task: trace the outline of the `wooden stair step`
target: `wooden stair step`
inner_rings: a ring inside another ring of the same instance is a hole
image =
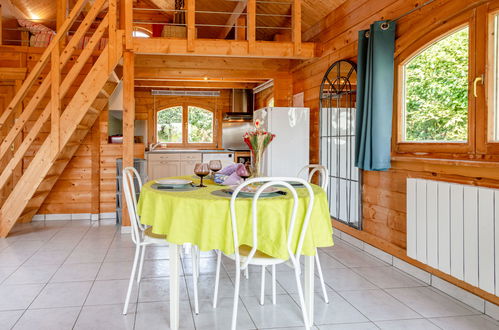
[[[58,179],[60,175],[48,175],[41,181],[43,182],[47,182],[51,180],[56,180]]]
[[[77,131],[81,131],[85,130],[85,131],[90,129],[90,127],[89,126],[78,124],[80,125],[77,125],[76,129]]]
[[[96,114],[100,113],[100,110],[97,109],[93,107],[91,107],[87,110],[91,113],[96,113]]]
[[[30,214],[31,213],[33,213],[33,215],[37,212],[39,208],[37,207],[28,207],[24,209],[20,216],[20,218],[22,218]]]

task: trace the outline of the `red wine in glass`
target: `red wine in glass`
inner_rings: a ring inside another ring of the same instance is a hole
[[[198,163],[195,165],[194,172],[195,174],[200,177],[200,184],[196,187],[205,187],[207,186],[203,185],[203,178],[210,173],[210,169],[207,163]]]
[[[250,177],[251,174],[248,168],[245,166],[241,164],[237,169],[236,172],[237,175],[245,180],[249,177]]]

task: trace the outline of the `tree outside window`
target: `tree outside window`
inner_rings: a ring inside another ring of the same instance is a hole
[[[404,66],[405,98],[405,141],[417,141],[458,142],[467,140],[468,130],[468,77],[469,29],[466,27],[436,42],[414,57]]]
[[[190,144],[210,144],[214,143],[214,114],[212,111],[195,106],[184,106],[180,105],[164,109],[157,113],[157,141],[165,143]],[[183,133],[183,129],[187,129],[187,134]]]
[[[188,106],[188,143],[213,143],[213,113],[208,110],[193,106]]]
[[[183,111],[181,106],[175,106],[177,107],[172,107],[162,110],[157,113],[157,132],[158,142],[173,143],[182,143],[182,113]]]

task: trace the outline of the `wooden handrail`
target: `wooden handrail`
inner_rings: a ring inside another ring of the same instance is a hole
[[[59,152],[60,148],[60,141],[59,134],[60,132],[59,121],[61,110],[61,95],[60,90],[61,68],[59,64],[60,58],[60,47],[54,47],[51,54],[51,69],[50,73],[51,79],[51,97],[50,101],[51,115],[51,132],[50,136],[52,145],[52,153],[54,156]]]
[[[0,190],[4,186],[10,176],[11,171],[15,168],[22,159],[39,132],[50,116],[51,112],[53,99],[51,99],[21,144],[18,148],[13,156],[4,168],[0,176]],[[102,37],[106,29],[109,25],[108,19],[109,13],[103,19],[76,61],[64,79],[60,86],[59,93],[61,98],[63,98],[78,75]],[[2,159],[5,154],[9,149],[17,134],[11,130],[4,141],[0,146],[0,159]],[[59,142],[61,137],[59,131]],[[60,141],[58,145],[63,145]],[[51,132],[51,136],[54,132],[54,131]]]
[[[15,139],[34,112],[38,105],[38,104],[46,93],[51,82],[51,75],[48,75],[39,87],[25,109],[21,114],[0,145],[0,159],[3,159],[6,153]],[[108,26],[108,16],[106,15],[94,34],[92,36],[77,60],[68,73],[61,85],[60,92],[60,99],[64,98],[71,84],[79,73],[90,56],[92,52]],[[66,63],[72,54],[68,52],[64,52],[61,56],[60,63]],[[52,106],[50,101],[47,106],[48,107]],[[67,47],[72,47],[69,43]],[[0,181],[0,187],[2,186]]]
[[[23,83],[21,87],[12,100],[9,105],[0,118],[0,127],[2,127],[15,109],[25,97],[29,90],[33,85],[36,79],[41,73],[51,54],[54,47],[59,47],[59,43],[62,37],[67,32],[78,16],[85,5],[89,0],[78,0],[78,1],[71,11],[69,16],[61,27],[61,31],[57,33],[44,52],[37,63]]]
[[[14,139],[21,131],[26,122],[27,122],[49,89],[51,82],[51,76],[47,75],[40,86],[39,86],[23,111],[5,138],[0,147],[0,159],[2,159],[5,153],[5,148],[9,148]],[[105,0],[97,0],[93,7],[89,11],[76,32],[61,54],[60,61],[60,66],[63,67],[71,57],[80,40],[85,34],[97,15]],[[12,113],[8,108],[2,115],[0,118],[0,127],[2,126]],[[65,93],[60,97],[63,98]],[[4,144],[6,145],[4,149]]]

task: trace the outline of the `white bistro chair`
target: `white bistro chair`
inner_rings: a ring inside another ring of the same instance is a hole
[[[319,164],[311,164],[304,167],[299,171],[298,176],[299,177],[305,173],[307,176],[307,181],[311,182],[316,171],[320,176],[319,184],[324,191],[327,191],[329,180],[329,173],[328,169],[324,166]],[[318,273],[323,293],[324,301],[329,305],[329,300],[324,280],[321,266],[317,249],[316,250],[315,259]]]
[[[140,283],[145,254],[146,246],[151,245],[164,246],[168,246],[167,237],[162,235],[157,235],[152,232],[152,227],[147,227],[141,224],[137,212],[136,186],[134,181],[134,177],[137,182],[137,186],[140,194],[142,182],[138,173],[134,167],[126,167],[123,171],[123,187],[127,208],[131,223],[131,232],[132,240],[136,246],[135,255],[123,312],[124,315],[127,314],[130,298],[137,269],[138,266],[138,273],[136,278],[137,284]],[[194,296],[195,306],[195,313],[199,314],[197,285],[199,274],[199,262],[198,258],[199,252],[196,246],[191,246],[193,277]]]
[[[237,187],[233,193],[230,202],[230,209],[235,253],[226,257],[235,261],[236,271],[235,290],[233,306],[233,313],[231,329],[236,329],[240,281],[241,271],[246,271],[249,265],[255,265],[262,266],[262,277],[261,304],[263,304],[265,269],[266,266],[272,266],[272,281],[273,301],[275,304],[276,288],[276,282],[275,271],[276,265],[286,263],[294,269],[302,314],[304,320],[305,328],[309,330],[309,324],[300,277],[301,273],[300,257],[306,230],[308,226],[314,201],[314,193],[309,183],[303,179],[283,177],[266,177],[250,179]],[[268,221],[273,219],[258,219],[258,201],[262,192],[270,186],[283,186],[288,189],[290,194],[293,199],[292,210],[290,220],[287,224],[287,244],[288,256],[285,260],[274,258],[258,250],[258,221]],[[255,183],[261,183],[263,184],[257,191],[252,199],[252,247],[245,245],[239,245],[236,213],[238,196],[240,192],[244,187]],[[296,190],[287,182],[298,182],[303,184],[308,192],[309,200],[298,240],[298,244],[295,251],[292,246],[293,242],[292,235],[296,222],[298,203],[298,196]],[[214,308],[216,305],[219,277],[220,263],[220,253],[217,262],[216,281],[215,285]]]

